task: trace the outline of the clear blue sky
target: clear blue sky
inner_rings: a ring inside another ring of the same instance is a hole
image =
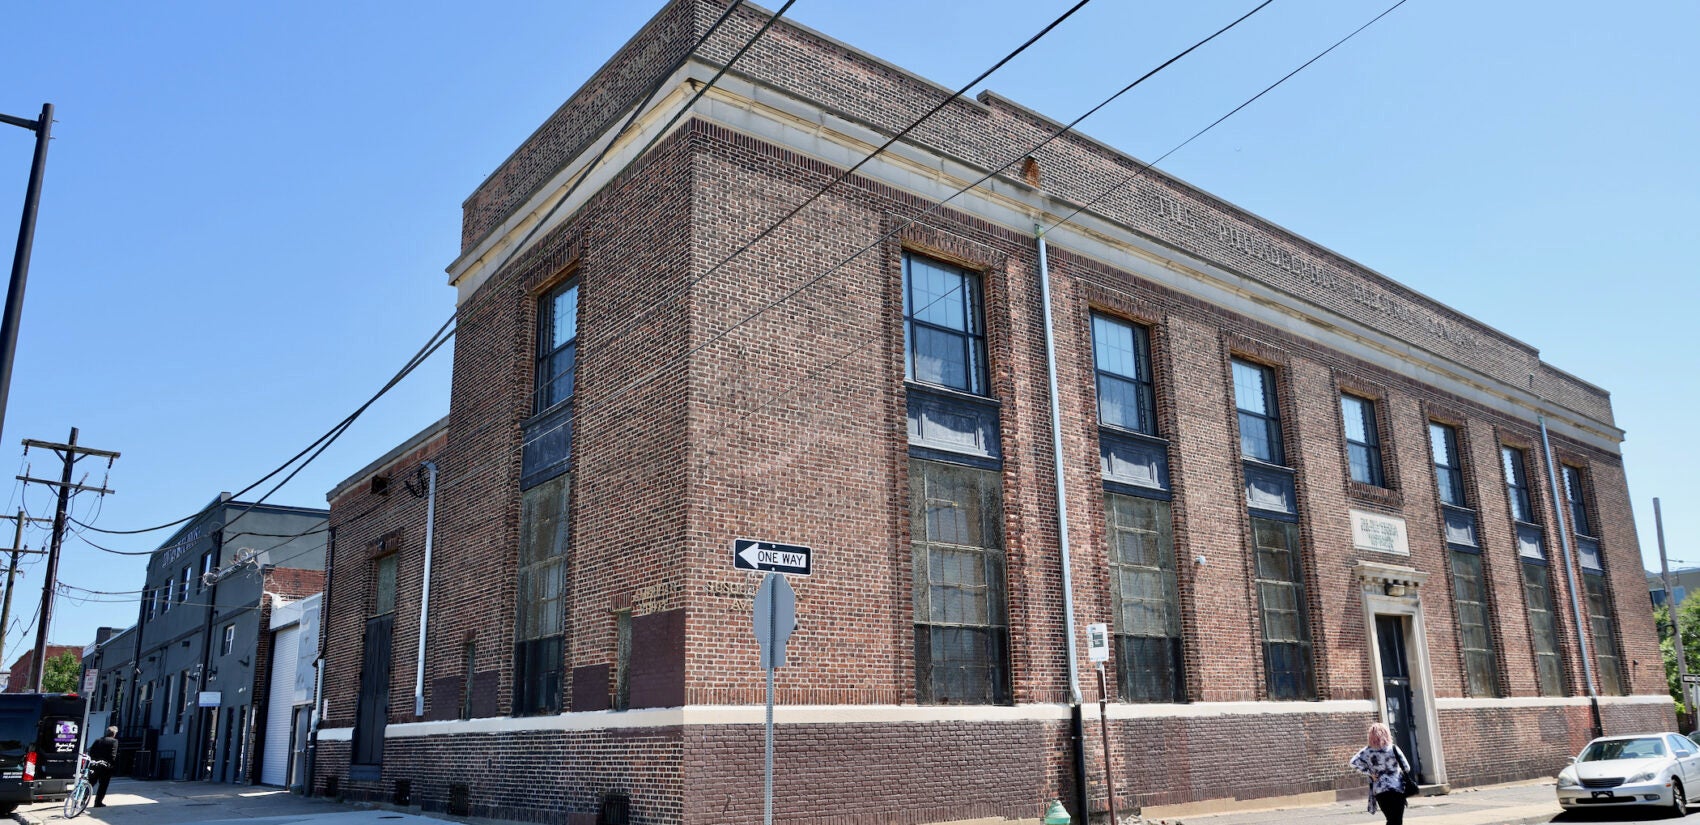
[[[661,6],[645,3],[23,3],[9,9],[0,65],[0,112],[32,118],[47,101],[58,113],[0,462],[19,460],[21,438],[60,440],[76,425],[86,445],[121,451],[105,502],[79,498],[77,514],[112,529],[145,526],[189,514],[223,490],[241,489],[316,437],[373,392],[454,309],[443,269],[458,253],[460,201]],[[1538,347],[1547,361],[1612,391],[1647,565],[1657,567],[1651,497],[1663,497],[1671,555],[1700,564],[1700,452],[1682,419],[1700,407],[1691,369],[1700,184],[1698,5],[1689,2],[1498,4],[1444,0],[1415,0],[1163,164],[1173,173]],[[1083,125],[1084,132],[1146,159],[1157,156],[1384,8],[1384,3],[1278,0],[1242,27],[1159,76]],[[986,85],[1062,121],[1253,5],[1251,0],[1160,4],[1097,0]],[[1069,3],[800,0],[790,14],[805,24],[947,86],[963,83],[1057,15]],[[445,348],[274,500],[321,507],[329,487],[447,411],[449,353]],[[11,250],[33,142],[27,131],[0,125],[0,249]],[[137,615],[133,596],[59,600],[52,640],[84,644],[98,625],[129,626]],[[95,590],[136,590],[143,564],[70,541],[62,573],[66,583]],[[14,613],[27,622],[39,600],[40,564],[23,577]],[[50,493],[40,486],[22,494],[32,515],[50,514]],[[157,533],[108,545],[148,551],[167,537]],[[22,624],[6,633],[6,662],[21,652]]]

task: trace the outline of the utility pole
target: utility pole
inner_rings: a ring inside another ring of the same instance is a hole
[[[99,456],[108,458],[108,468],[120,453],[77,446],[78,428],[72,427],[67,444],[59,444],[28,439],[22,441],[27,451],[31,447],[53,450],[61,456],[63,463],[62,478],[58,482],[18,475],[19,480],[58,486],[58,497],[47,561],[36,643],[28,681],[36,692],[41,692],[44,670],[44,660],[54,598],[57,588],[57,567],[69,510],[71,492],[93,492],[103,495],[114,492],[103,487],[90,487],[70,482],[76,463],[84,456]]]
[[[50,520],[27,518],[23,510],[19,510],[16,516],[0,516],[0,519],[13,519],[15,523],[15,538],[10,551],[10,564],[6,575],[4,599],[0,604],[0,663],[4,662],[4,643],[9,625],[11,605],[20,554],[26,553],[35,554],[43,554],[47,551],[25,549],[22,543],[23,530],[26,521],[50,524]]]
[[[3,427],[20,323],[40,193],[53,117],[53,105],[49,103],[43,105],[39,119],[33,121],[0,113],[0,122],[31,130],[36,134],[36,145],[27,187],[18,240],[11,271],[3,317],[0,317],[0,427]]]
[[[1686,651],[1680,627],[1678,605],[1674,600],[1664,536],[1660,499],[1655,497],[1653,501],[1665,599],[1673,630],[1673,645],[1681,690],[1690,714],[1694,711],[1692,704],[1693,691],[1687,683]]]

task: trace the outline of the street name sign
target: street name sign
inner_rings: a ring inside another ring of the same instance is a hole
[[[740,569],[782,573],[790,575],[809,576],[812,571],[812,551],[810,547],[750,539],[735,539],[733,543],[734,567]]]
[[[1682,681],[1686,684],[1700,684],[1700,674],[1687,674],[1682,677]]]

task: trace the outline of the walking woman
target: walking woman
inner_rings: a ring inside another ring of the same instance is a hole
[[[1349,766],[1371,779],[1372,813],[1378,806],[1388,825],[1401,825],[1406,806],[1406,798],[1401,788],[1405,762],[1403,755],[1392,742],[1392,737],[1387,724],[1377,722],[1369,726],[1366,745],[1349,762]]]

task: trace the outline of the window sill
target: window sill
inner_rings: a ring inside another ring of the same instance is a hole
[[[981,395],[945,386],[919,382],[907,378],[904,382],[906,390],[919,391],[975,404],[997,408],[1003,406],[999,400],[991,396]]]

